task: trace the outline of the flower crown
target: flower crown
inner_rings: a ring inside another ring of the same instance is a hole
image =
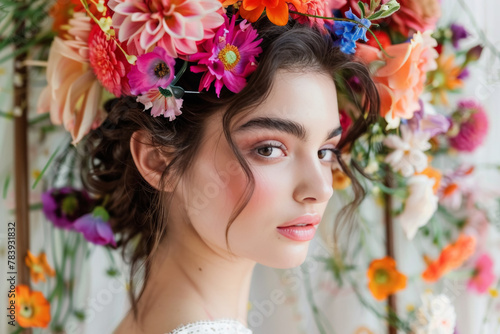
[[[162,115],[172,121],[182,113],[183,96],[187,93],[195,94],[214,86],[218,98],[223,87],[237,94],[245,87],[248,76],[256,70],[261,49],[261,39],[252,24],[265,15],[275,25],[286,25],[290,18],[304,24],[317,28],[325,34],[331,34],[342,51],[351,54],[355,52],[356,42],[360,39],[367,41],[366,34],[371,25],[371,20],[385,18],[400,8],[397,1],[393,0],[380,5],[381,0],[372,0],[369,8],[360,1],[361,19],[349,10],[344,17],[331,17],[332,8],[327,1],[317,0],[181,0],[175,1],[161,0],[71,0],[54,8],[54,29],[57,34],[51,47],[47,72],[48,86],[41,95],[38,107],[40,113],[50,110],[52,121],[56,124],[62,124],[71,132],[74,145],[91,129],[98,127],[106,117],[100,106],[102,100],[110,97],[135,96],[154,117]],[[202,74],[198,91],[187,91],[175,85],[186,70]],[[177,58],[184,62],[182,67],[176,74],[175,67]]]

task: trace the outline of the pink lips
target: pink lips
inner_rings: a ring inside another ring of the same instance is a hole
[[[322,218],[318,215],[304,215],[282,225],[277,227],[278,232],[288,238],[295,241],[307,241],[312,240],[316,231],[317,226]],[[296,226],[298,225],[302,225],[307,224],[303,226]]]

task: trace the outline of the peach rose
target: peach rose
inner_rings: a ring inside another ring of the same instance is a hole
[[[418,32],[414,34],[413,38],[409,43],[405,43],[388,46],[385,50],[392,58],[386,56],[378,49],[367,45],[359,44],[356,55],[373,67],[378,67],[373,74],[379,93],[381,100],[381,116],[385,118],[388,123],[387,129],[398,127],[401,118],[408,119],[412,118],[414,113],[420,109],[419,98],[423,91],[427,73],[437,68],[437,64],[435,59],[439,56],[434,48],[437,44],[436,40],[431,37],[431,31],[427,31],[423,33]],[[376,63],[380,61],[380,65]]]
[[[88,44],[87,42],[91,26],[90,19],[83,13],[75,13],[70,22],[71,27],[68,32],[74,39],[64,40],[56,36],[51,46],[46,74],[48,85],[42,92],[38,101],[37,112],[41,113],[50,112],[51,123],[58,125],[62,124],[70,132],[73,140],[71,144],[76,145],[90,130],[99,126],[104,119],[106,114],[99,107],[101,100],[103,89],[91,68],[89,62]]]

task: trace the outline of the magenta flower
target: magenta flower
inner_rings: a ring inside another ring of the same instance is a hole
[[[495,276],[493,270],[493,261],[489,255],[485,253],[480,256],[476,262],[475,267],[474,274],[472,278],[467,282],[467,286],[468,290],[475,291],[479,293],[485,293],[491,285],[495,280]]]
[[[474,100],[464,100],[459,103],[457,111],[452,114],[453,126],[449,141],[452,147],[459,151],[466,152],[472,152],[482,144],[487,135],[489,126],[488,116],[482,106]]]
[[[177,116],[183,113],[179,110],[182,107],[183,99],[177,98],[175,97],[173,92],[170,87],[164,88],[160,87],[156,89],[153,89],[142,95],[138,97],[136,101],[144,104],[146,110],[151,108],[151,115],[155,117],[162,115],[165,117],[169,117],[169,121],[174,121]]]
[[[217,0],[110,0],[108,5],[114,12],[112,19],[113,27],[118,30],[118,39],[122,42],[127,41],[128,50],[133,54],[140,55],[144,53],[151,47],[156,45],[164,48],[170,57],[177,58],[178,54],[189,55],[197,52],[197,42],[213,37],[215,29],[223,25],[222,8],[221,3]]]
[[[236,16],[232,17],[231,22],[225,15],[225,24],[218,29],[213,39],[206,40],[199,47],[199,52],[191,56],[188,60],[194,62],[198,61],[198,65],[191,66],[191,71],[197,73],[205,72],[200,82],[199,90],[206,89],[207,91],[214,80],[218,98],[221,90],[224,85],[231,91],[235,93],[239,92],[246,86],[246,77],[252,73],[257,67],[256,57],[263,51],[259,46],[263,39],[258,39],[257,31],[251,27],[251,24],[244,20],[238,25],[235,24]]]
[[[100,245],[105,245],[110,244],[116,247],[116,243],[111,227],[108,222],[109,220],[109,215],[107,211],[101,206],[97,206],[91,213],[84,215],[76,220],[73,226],[75,230],[82,233],[86,240],[95,244]]]
[[[72,230],[73,228],[74,222],[80,217],[90,212],[94,203],[85,191],[79,191],[70,187],[64,187],[58,189],[54,188],[42,193],[41,197],[43,211],[47,219],[53,223],[55,227]]]
[[[136,65],[132,67],[130,72],[128,73],[128,77],[132,94],[136,95],[143,94],[158,87],[167,88],[174,78],[174,73],[175,59],[169,57],[165,49],[156,46],[153,51],[140,56],[137,60]]]

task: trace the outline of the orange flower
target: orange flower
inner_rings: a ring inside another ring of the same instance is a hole
[[[240,12],[243,18],[247,19],[248,21],[253,22],[257,21],[263,13],[264,9],[266,10],[266,14],[270,21],[276,25],[283,26],[287,24],[289,17],[289,10],[287,2],[284,0],[243,0],[242,6],[240,8]],[[301,1],[296,0],[288,1],[293,4],[298,9],[302,9]]]
[[[447,57],[441,54],[437,60],[437,69],[434,71],[429,73],[428,82],[431,88],[432,98],[431,103],[435,104],[439,102],[448,105],[447,91],[458,89],[463,87],[463,81],[459,77],[462,70],[460,66],[455,65],[455,56],[451,55]]]
[[[435,182],[433,186],[433,190],[434,194],[437,194],[438,190],[439,189],[442,176],[441,172],[437,169],[434,168],[430,166],[429,166],[421,172],[420,173],[416,173],[416,175],[421,175],[419,174],[425,175],[429,178],[434,180]]]
[[[336,189],[340,190],[345,189],[351,184],[351,180],[344,172],[337,168],[338,169],[332,170],[332,172],[333,180],[332,185],[334,189]]]
[[[50,304],[40,291],[30,291],[29,287],[25,285],[18,285],[15,289],[15,296],[10,298],[10,305],[15,304],[15,309],[16,319],[20,326],[24,328],[35,327],[41,327],[46,328],[51,320],[50,309]]]
[[[456,242],[445,247],[442,251],[438,259],[432,262],[427,256],[424,258],[428,264],[427,269],[422,274],[423,279],[428,282],[435,282],[448,272],[459,267],[474,253],[476,246],[476,240],[474,237],[463,234],[462,233],[456,241]]]
[[[223,5],[221,6],[226,7],[234,4],[239,0],[219,0],[219,2]]]
[[[406,287],[407,277],[403,274],[396,270],[396,263],[394,259],[389,256],[387,256],[381,259],[377,259],[372,261],[367,271],[367,275],[369,280],[368,286],[374,297],[378,300],[384,300],[390,295]]]
[[[417,32],[413,37],[410,43],[403,43],[389,46],[384,49],[390,57],[386,56],[377,48],[361,44],[358,45],[356,55],[368,63],[375,65],[380,64],[374,74],[374,78],[378,89],[381,101],[380,109],[381,111],[381,116],[385,118],[388,124],[388,129],[397,128],[401,118],[406,119],[412,118],[414,113],[420,109],[419,99],[424,90],[427,72],[436,69],[437,65],[435,59],[438,55],[434,48],[437,43],[435,39],[431,37],[430,31],[423,33]]]
[[[30,272],[32,280],[36,283],[40,280],[46,282],[45,275],[46,274],[51,277],[55,276],[55,272],[50,266],[47,261],[45,253],[43,251],[38,257],[34,256],[28,249],[28,253],[25,259],[26,265],[30,268]]]

